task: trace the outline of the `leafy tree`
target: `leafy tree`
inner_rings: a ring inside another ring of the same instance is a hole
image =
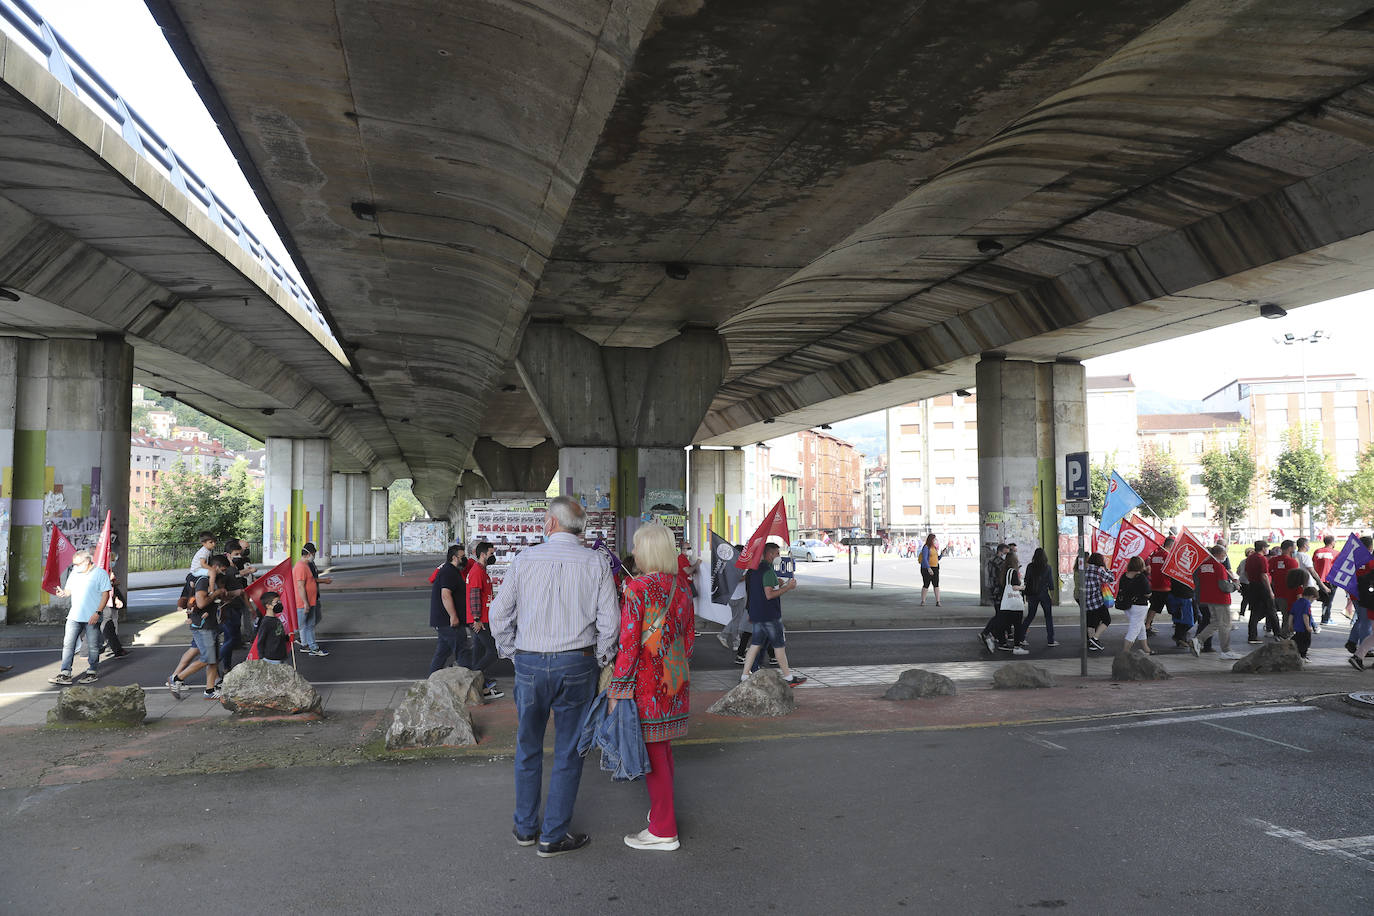
[[[1214,519],[1223,530],[1228,530],[1239,523],[1246,515],[1251,489],[1256,473],[1256,464],[1247,443],[1242,442],[1232,446],[1210,448],[1201,456],[1202,482],[1208,493],[1208,498],[1214,509]]]
[[[1288,442],[1269,475],[1270,491],[1272,497],[1288,504],[1295,515],[1305,508],[1327,505],[1332,499],[1335,483],[1334,476],[1328,468],[1323,455],[1300,435],[1290,434]]]
[[[1177,516],[1187,505],[1187,486],[1182,472],[1172,453],[1148,446],[1142,456],[1139,474],[1133,479],[1128,481],[1145,502],[1144,511],[1153,513],[1157,521]]]
[[[425,511],[412,492],[412,485],[410,479],[400,479],[393,482],[389,488],[388,534],[390,540],[398,540],[401,523],[425,517]]]
[[[1333,491],[1327,505],[1329,515],[1334,515],[1336,520],[1348,523],[1364,525],[1374,525],[1374,443],[1360,456],[1356,471],[1342,480]]]
[[[1116,452],[1107,456],[1105,463],[1090,465],[1090,493],[1091,501],[1092,517],[1100,519],[1105,505],[1110,478],[1116,458]]]
[[[200,531],[210,531],[222,539],[229,536],[245,537],[251,540],[260,538],[263,528],[263,489],[248,476],[247,462],[239,459],[229,470],[227,479],[192,473],[179,461],[161,475],[154,489],[155,508],[150,509],[146,525],[136,532],[136,538],[147,543],[191,544]]]

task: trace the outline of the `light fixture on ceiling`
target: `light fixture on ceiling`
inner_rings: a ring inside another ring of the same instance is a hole
[[[774,418],[765,418],[762,422],[765,424],[772,424],[776,422]]]
[[[262,414],[266,416],[273,416],[277,410],[274,408],[265,408],[261,410]]]
[[[501,387],[501,391],[504,393],[513,393],[519,390],[518,386],[513,384],[506,384]]]
[[[17,302],[21,300],[19,294],[7,288],[0,287],[0,299]]]
[[[1265,303],[1260,305],[1259,314],[1262,317],[1268,319],[1279,319],[1287,316],[1287,311],[1279,305],[1272,303]]]
[[[832,427],[828,424],[823,424],[818,428],[821,430],[831,430]]]
[[[408,417],[404,417],[400,418],[400,423],[406,424],[410,423],[410,418]]]
[[[360,220],[374,222],[376,222],[377,216],[377,209],[373,203],[361,201],[355,201],[350,205],[353,215]]]
[[[999,253],[1004,250],[1004,246],[998,240],[991,238],[982,238],[977,243],[977,248],[979,252],[990,255]]]
[[[972,393],[969,390],[960,388],[956,390],[955,394],[961,398],[965,398],[970,397]]]
[[[686,264],[679,262],[668,262],[664,264],[665,274],[670,278],[676,280],[684,280],[690,275],[690,269]]]

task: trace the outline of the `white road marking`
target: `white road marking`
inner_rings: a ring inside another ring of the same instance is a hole
[[[1305,753],[1310,753],[1309,749],[1302,748],[1288,743],[1265,737],[1241,730],[1220,725],[1210,721],[1204,721],[1203,724],[1213,728],[1256,739],[1280,746],[1296,750]]]
[[[1358,864],[1369,870],[1374,871],[1374,863],[1351,849],[1367,849],[1374,845],[1374,837],[1367,836],[1322,840],[1315,839],[1304,832],[1283,827],[1258,819],[1250,818],[1249,822],[1263,830],[1268,835],[1289,841],[1312,852],[1337,856]]]
[[[1187,716],[1175,716],[1132,722],[1083,727],[1055,731],[1047,734],[1059,735],[1087,733],[1195,722],[1217,719],[1225,719],[1293,712],[1312,711],[1316,707],[1304,706],[1266,706],[1237,710],[1231,710]]]
[[[1029,742],[1048,749],[1057,750],[1068,750],[1065,747],[1052,742],[1038,734],[1030,733],[1022,736]]]

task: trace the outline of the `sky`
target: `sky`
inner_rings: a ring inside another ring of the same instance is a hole
[[[128,102],[152,125],[279,258],[289,264],[285,251],[215,126],[141,0],[29,0],[32,4]],[[1152,391],[1185,400],[1198,400],[1240,375],[1301,374],[1302,351],[1306,351],[1308,372],[1362,372],[1368,365],[1369,330],[1374,326],[1374,293],[1364,293],[1292,310],[1285,319],[1257,319],[1084,362],[1088,375],[1131,374],[1138,390]],[[833,424],[836,435],[872,442],[882,417],[882,412]],[[1320,328],[1332,336],[1329,342],[1286,347],[1273,340],[1286,332],[1303,337]]]

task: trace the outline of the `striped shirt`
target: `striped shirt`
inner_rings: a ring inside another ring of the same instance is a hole
[[[576,535],[558,531],[541,544],[522,550],[509,567],[489,612],[490,627],[500,656],[511,657],[518,650],[533,652],[560,652],[596,645],[597,660],[604,666],[616,651],[620,616],[614,584],[604,555],[581,545]]]

